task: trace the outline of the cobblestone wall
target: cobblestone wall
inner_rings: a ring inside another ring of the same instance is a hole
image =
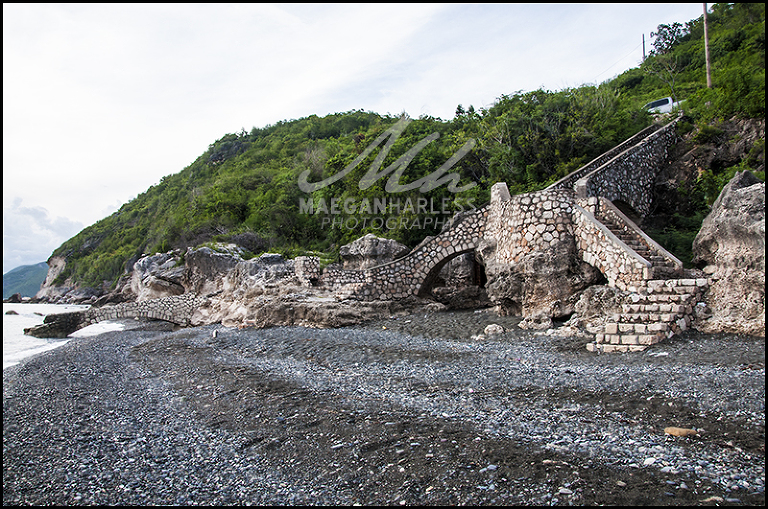
[[[593,213],[597,198],[589,198],[582,206],[577,203],[573,204],[574,233],[578,250],[583,260],[599,270],[608,279],[609,283],[623,290],[640,285],[643,281],[652,277],[652,268],[650,263],[638,255],[617,238],[609,229],[595,218]]]
[[[631,147],[638,143],[642,139],[660,129],[659,125],[653,124],[623,142],[612,149],[599,156],[582,167],[574,171],[555,183],[548,187],[551,189],[574,189],[576,182],[602,166]]]
[[[120,318],[148,318],[168,321],[183,326],[188,326],[193,313],[204,299],[193,292],[182,295],[138,302],[131,302],[89,309],[84,312],[83,323],[80,328],[105,320],[112,320]]]
[[[183,326],[188,326],[195,310],[203,304],[205,298],[193,293],[188,293],[182,295],[136,302],[123,303],[112,306],[107,306],[68,313],[50,314],[45,317],[43,324],[24,330],[25,334],[43,338],[64,337],[84,327],[106,320],[112,320],[126,318],[148,318],[168,321]]]
[[[573,226],[571,215],[574,199],[573,191],[565,189],[551,189],[509,197],[505,184],[501,183],[494,186],[499,188],[496,193],[492,193],[492,200],[489,209],[489,218],[485,233],[485,237],[496,242],[495,259],[500,262],[513,264],[518,262],[522,256],[536,250],[546,250],[563,241],[573,241]]]
[[[667,158],[669,148],[676,140],[675,121],[653,131],[648,128],[616,148],[625,147],[623,151],[617,153],[617,148],[552,185],[549,189],[573,188],[580,198],[601,196],[613,201],[620,200],[628,204],[639,214],[644,216],[649,213],[652,200],[652,186],[660,167]]]
[[[488,211],[488,206],[455,216],[450,228],[423,243],[403,258],[370,269],[358,270],[326,269],[321,276],[321,282],[335,290],[338,297],[362,300],[387,300],[400,299],[419,294],[438,274],[441,268],[451,259],[463,253],[473,251],[482,237],[485,227]]]

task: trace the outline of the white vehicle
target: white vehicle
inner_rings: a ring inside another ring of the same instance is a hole
[[[644,108],[645,109],[652,113],[667,113],[671,112],[674,108],[680,108],[682,101],[675,102],[672,97],[668,97],[653,101],[645,105]]]

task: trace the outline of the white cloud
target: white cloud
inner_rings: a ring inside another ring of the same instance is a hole
[[[83,229],[84,225],[62,217],[52,218],[46,209],[38,206],[28,207],[22,206],[21,198],[15,198],[10,205],[4,202],[3,209],[3,274],[20,265],[30,265],[47,260],[56,248]]]

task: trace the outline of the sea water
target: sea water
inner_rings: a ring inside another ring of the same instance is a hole
[[[88,305],[20,304],[3,303],[3,369],[19,363],[24,358],[64,345],[73,337],[91,336],[109,331],[124,330],[124,325],[120,323],[107,321],[88,326],[73,333],[66,338],[38,338],[24,334],[24,329],[42,324],[45,316],[49,314],[69,312],[87,309]],[[13,311],[18,314],[8,314],[9,311]]]

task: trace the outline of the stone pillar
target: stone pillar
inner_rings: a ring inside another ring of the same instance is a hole
[[[491,205],[496,204],[502,202],[509,201],[511,198],[506,182],[498,182],[492,186],[491,193]]]

